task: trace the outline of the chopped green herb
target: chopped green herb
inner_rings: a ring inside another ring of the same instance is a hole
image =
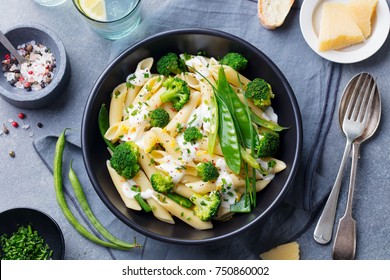
[[[13,233],[9,238],[7,234],[2,235],[0,238],[0,244],[2,249],[0,253],[0,260],[46,260],[51,258],[53,252],[35,229],[33,232],[32,225],[27,226],[20,226],[17,231]]]

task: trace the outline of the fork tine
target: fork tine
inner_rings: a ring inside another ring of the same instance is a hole
[[[366,98],[367,93],[369,90],[369,85],[371,81],[371,75],[367,74],[366,73],[365,78],[363,84],[359,89],[358,92],[357,101],[356,99],[355,105],[352,112],[351,117],[352,120],[356,120],[360,119],[360,113],[363,109]]]
[[[349,119],[351,116],[352,109],[356,106],[353,105],[356,103],[355,101],[358,89],[360,87],[361,81],[363,74],[364,73],[360,73],[359,76],[359,77],[352,90],[352,94],[348,102],[348,105],[344,116],[344,120]]]
[[[371,109],[374,97],[375,94],[377,89],[377,85],[375,79],[372,78],[373,84],[370,93],[368,101],[366,104],[366,108],[365,109],[363,114],[362,112],[362,117],[359,116],[359,119],[363,119],[362,120],[363,123],[367,121],[368,118],[371,113]]]

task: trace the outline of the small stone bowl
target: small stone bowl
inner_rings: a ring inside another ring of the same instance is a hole
[[[65,251],[65,243],[63,234],[57,222],[47,214],[36,209],[28,208],[13,208],[0,213],[0,236],[6,234],[8,238],[14,233],[17,232],[18,228],[22,226],[26,227],[30,225],[32,229],[37,231],[39,236],[42,237],[45,242],[53,252],[51,259],[56,260],[60,260],[64,259]],[[0,250],[2,250],[1,246]]]
[[[15,48],[19,45],[33,41],[44,45],[50,49],[56,60],[56,68],[54,68],[52,81],[44,88],[34,91],[28,91],[25,89],[19,89],[11,85],[6,79],[0,68],[0,95],[9,103],[17,107],[27,109],[38,109],[44,107],[57,99],[60,93],[64,90],[70,75],[69,64],[64,46],[59,37],[52,30],[40,25],[29,25],[19,25],[14,27],[6,32],[5,35]],[[0,61],[4,60],[5,55],[10,52],[0,43]]]

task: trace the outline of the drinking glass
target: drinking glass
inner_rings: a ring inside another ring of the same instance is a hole
[[[65,0],[35,0],[33,1],[43,6],[56,6],[61,4],[67,1]]]
[[[100,36],[107,39],[116,40],[121,38],[127,35],[137,27],[140,21],[141,15],[141,0],[102,0],[105,7],[105,17],[97,19],[92,17],[93,15],[86,13],[81,7],[79,2],[83,0],[73,0],[74,5],[87,22],[90,28]]]

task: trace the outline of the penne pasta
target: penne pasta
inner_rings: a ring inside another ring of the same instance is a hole
[[[133,178],[128,180],[119,175],[111,166],[110,161],[106,162],[108,172],[116,189],[127,208],[138,211],[143,210],[134,197],[139,194],[151,208],[155,218],[169,224],[175,224],[178,219],[198,230],[212,229],[213,225],[210,219],[225,221],[230,219],[234,213],[230,211],[230,207],[240,200],[247,191],[246,185],[249,180],[255,180],[256,192],[263,190],[272,180],[276,174],[283,171],[287,166],[283,161],[271,157],[254,159],[261,165],[261,171],[256,169],[256,174],[252,174],[252,168],[242,164],[241,172],[235,174],[229,167],[225,159],[219,138],[218,126],[213,125],[223,120],[217,112],[221,108],[218,87],[218,75],[221,65],[217,59],[198,55],[186,55],[179,55],[185,62],[188,71],[169,76],[175,77],[175,82],[170,85],[164,83],[168,77],[152,73],[154,61],[153,57],[146,57],[138,63],[134,73],[128,75],[125,82],[114,88],[110,102],[109,119],[109,127],[103,136],[109,141],[120,144],[130,141],[134,142],[139,150],[138,162],[140,169]],[[226,79],[240,100],[247,103],[252,112],[261,118],[277,120],[277,116],[270,107],[264,112],[250,100],[246,100],[243,93],[250,80],[229,66],[223,65]],[[213,195],[220,198],[217,212],[206,218],[196,211],[202,204],[192,199],[200,195],[207,199]],[[165,195],[169,192],[191,200],[185,208],[181,201],[177,202]],[[180,94],[171,96],[162,102],[161,95],[174,89],[172,85],[180,89],[186,87]],[[215,139],[214,151],[208,149],[209,139]],[[241,146],[250,151],[249,145],[241,141],[238,136]],[[254,132],[261,133],[263,128],[254,125]],[[235,109],[228,108],[235,122]],[[160,111],[150,113],[158,107],[166,111]],[[161,113],[161,120],[156,121],[156,116]],[[118,149],[109,151],[111,155]],[[183,104],[176,105],[183,100]],[[206,166],[211,169],[204,170]],[[228,107],[228,101],[224,101]]]

